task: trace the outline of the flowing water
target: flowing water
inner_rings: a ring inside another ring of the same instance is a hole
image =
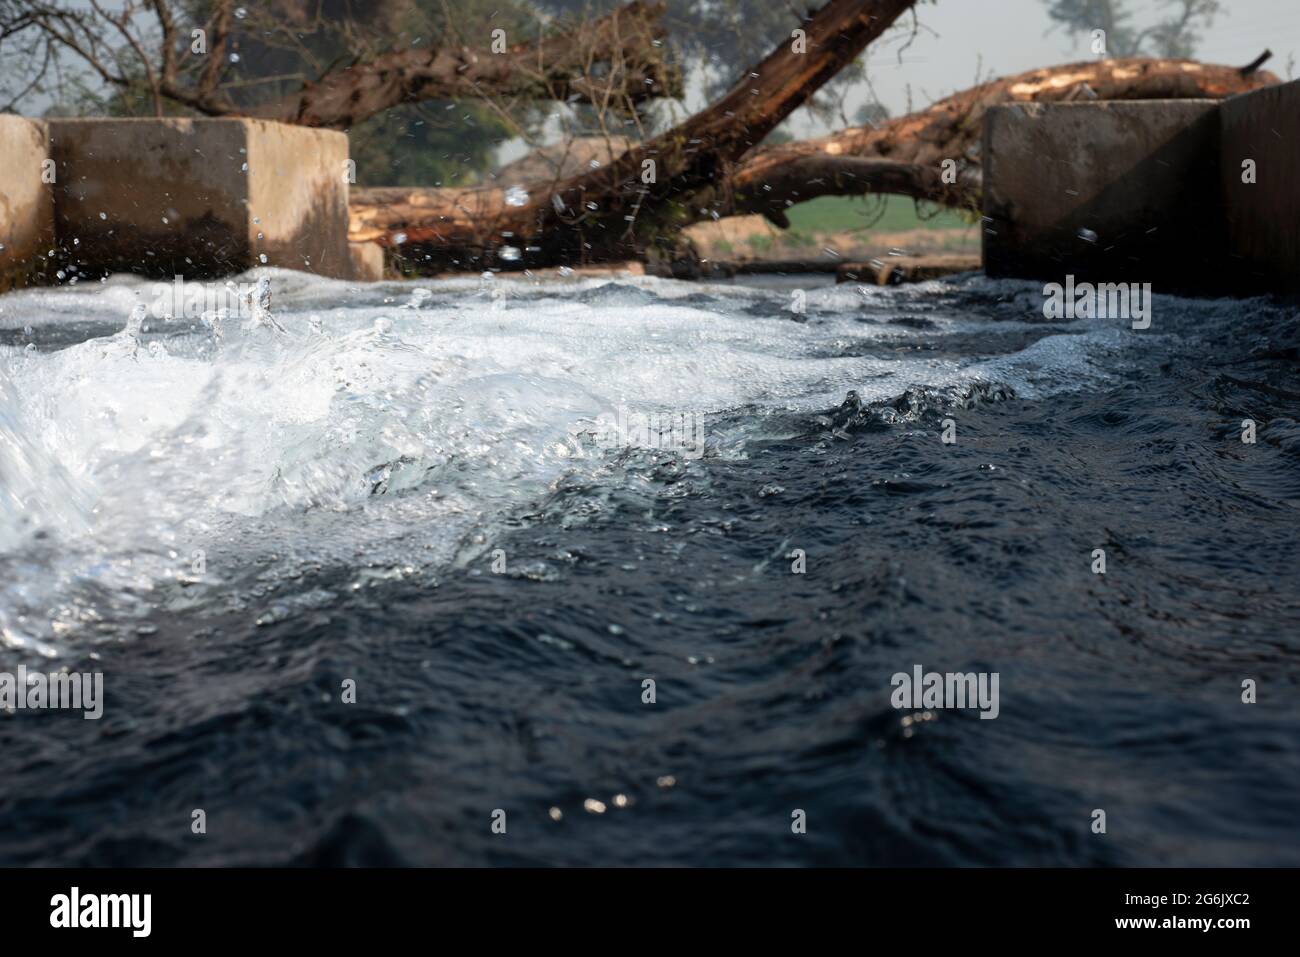
[[[1300,864],[1300,542],[1300,315],[1286,303],[1156,299],[1150,330],[1117,319],[1044,320],[1042,285],[971,278],[906,288],[809,288],[801,315],[790,290],[635,279],[535,283],[502,279],[357,286],[275,270],[245,316],[146,316],[155,288],[134,278],[0,296],[0,667],[104,673],[103,718],[65,711],[0,711],[0,864],[530,864],[1197,865]],[[891,706],[891,675],[924,670],[999,674],[1000,714]]]

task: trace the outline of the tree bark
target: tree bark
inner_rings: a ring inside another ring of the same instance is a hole
[[[353,193],[350,239],[386,243],[412,241],[425,247],[440,267],[491,264],[492,237],[482,229],[486,223],[498,229],[500,243],[522,248],[515,264],[532,265],[605,258],[636,258],[648,247],[609,241],[610,231],[620,229],[612,217],[541,217],[537,205],[558,195],[569,209],[590,201],[600,209],[623,210],[630,195],[640,201],[640,213],[660,231],[674,231],[711,215],[761,213],[780,226],[788,226],[784,211],[796,203],[827,195],[897,194],[954,207],[979,209],[980,187],[979,149],[984,114],[990,106],[1008,102],[1141,99],[1222,98],[1279,82],[1272,74],[1182,60],[1134,59],[1080,63],[1041,69],[986,83],[941,100],[929,108],[876,126],[850,129],[815,140],[749,150],[776,122],[761,107],[731,118],[747,105],[745,84],[683,126],[619,158],[608,174],[528,187],[543,196],[524,210],[510,210],[501,189],[430,190],[416,189],[357,190]],[[643,159],[668,157],[675,161],[659,164],[660,182],[654,190],[628,189]],[[804,83],[804,99],[825,79],[818,74],[784,74],[774,85]],[[591,245],[576,250],[553,236],[530,251],[526,244],[547,230]],[[954,160],[955,182],[943,181],[944,159]],[[764,78],[776,53],[752,72]],[[730,165],[732,156],[742,156],[739,166]]]

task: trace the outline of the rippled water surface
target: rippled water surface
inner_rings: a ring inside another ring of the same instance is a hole
[[[1156,299],[1152,328],[1136,332],[1123,320],[1044,321],[1040,285],[971,278],[901,289],[811,288],[804,315],[792,313],[790,290],[633,279],[546,283],[498,279],[354,286],[273,270],[271,317],[129,320],[157,291],[134,279],[0,296],[0,669],[103,671],[106,701],[101,721],[66,712],[0,712],[0,864],[525,864],[1202,865],[1300,864],[1300,543],[1300,313],[1286,303]],[[890,676],[924,669],[1000,674],[1000,713],[894,710]],[[608,422],[670,414],[701,429],[703,455],[610,442]],[[206,810],[207,835],[190,833],[193,809]],[[1107,811],[1107,834],[1090,832],[1094,808]],[[1257,682],[1258,704],[1241,703],[1243,680]],[[791,833],[793,810],[807,812],[807,834]],[[1257,422],[1257,442],[1241,442],[1244,419]],[[1096,548],[1106,549],[1106,575],[1092,573]],[[507,833],[491,832],[494,810],[506,811]]]

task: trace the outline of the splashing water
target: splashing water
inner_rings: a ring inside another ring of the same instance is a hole
[[[756,320],[750,312],[780,294],[736,289],[697,305],[698,288],[645,279],[624,283],[583,282],[574,296],[554,296],[544,287],[485,277],[477,293],[471,280],[411,292],[410,310],[383,310],[383,287],[347,290],[352,302],[339,305],[340,284],[272,270],[258,277],[247,322],[237,327],[220,315],[200,323],[148,319],[144,305],[132,304],[124,330],[19,361],[6,355],[6,405],[17,409],[16,393],[33,398],[5,419],[7,499],[0,539],[9,551],[40,529],[55,535],[81,521],[88,527],[61,544],[56,590],[84,578],[131,594],[188,579],[189,555],[205,553],[210,588],[225,583],[221,565],[284,548],[306,562],[337,560],[364,550],[375,559],[424,565],[464,559],[475,551],[460,540],[540,495],[565,473],[604,468],[607,451],[592,443],[593,422],[613,420],[622,406],[641,414],[675,411],[714,417],[745,405],[810,409],[839,403],[849,382],[868,400],[896,396],[914,382],[953,388],[994,377],[1012,380],[1023,394],[1078,382],[1094,351],[1111,349],[1121,333],[1100,327],[1082,335],[1049,337],[1021,353],[991,360],[879,357],[849,343],[892,343],[914,337],[903,327],[878,327],[867,338],[857,317],[835,315],[862,302],[860,294],[828,289],[814,293],[815,326]],[[41,291],[11,297],[45,334],[61,330],[65,302],[102,325],[142,288],[119,279],[98,294]],[[22,574],[6,595],[24,612],[37,608]],[[54,643],[55,633],[28,615],[24,637]],[[744,432],[721,440],[722,454],[743,454]],[[938,314],[930,322],[958,331],[962,318]],[[273,277],[283,288],[281,308],[271,311]]]
[[[1266,661],[1277,687],[1299,681],[1295,455],[1300,446],[1294,362],[1297,323],[1282,305],[1156,299],[1151,330],[1103,319],[1045,322],[1041,286],[976,278],[890,289],[804,286],[806,310],[792,312],[790,288],[686,284],[656,279],[535,281],[501,278],[355,286],[269,269],[257,272],[248,318],[152,319],[139,307],[150,286],[133,280],[7,295],[0,316],[0,650],[8,662],[97,658],[110,675],[104,734],[71,721],[39,729],[76,767],[13,751],[0,770],[11,783],[0,862],[97,863],[114,859],[129,834],[135,863],[307,861],[589,863],[1293,863],[1298,715],[1279,696],[1253,710],[1240,705],[1236,680]],[[889,705],[889,674],[914,665],[1002,673],[1003,709],[997,721],[901,717]],[[203,806],[241,826],[180,847],[162,827],[176,808]],[[1078,807],[1123,806],[1130,842],[1079,841]],[[511,850],[455,822],[507,798],[512,803]],[[819,823],[803,842],[778,839],[792,806]],[[362,705],[337,705],[342,677],[367,690]],[[1259,444],[1245,447],[1235,433],[1244,417],[1259,420]],[[645,676],[659,678],[661,706],[639,704]],[[1105,578],[1087,571],[1099,544],[1111,553]],[[103,795],[113,814],[88,813],[87,794]]]

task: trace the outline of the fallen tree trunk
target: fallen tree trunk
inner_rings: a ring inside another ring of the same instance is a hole
[[[419,245],[436,265],[473,265],[517,262],[528,265],[649,257],[672,257],[680,247],[680,228],[695,217],[688,207],[696,194],[728,179],[732,166],[914,4],[916,0],[833,0],[807,18],[798,34],[786,40],[718,101],[678,126],[622,154],[610,164],[559,182],[532,185],[518,207],[506,202],[520,194],[497,189],[424,191],[387,206],[362,206],[355,219],[351,239]]]
[[[727,184],[734,201],[730,213],[760,213],[784,228],[786,207],[824,195],[898,194],[951,207],[980,208],[980,146],[984,115],[990,106],[1016,102],[1064,102],[1088,100],[1223,98],[1279,82],[1272,74],[1182,60],[1134,58],[1072,64],[1036,70],[986,83],[941,100],[925,110],[888,121],[874,127],[852,128],[823,138],[759,149],[744,161]],[[944,160],[952,160],[950,182],[943,181]]]
[[[670,197],[671,225],[678,228],[710,216],[761,213],[781,227],[789,225],[784,212],[789,206],[825,195],[897,194],[953,207],[978,209],[980,192],[979,149],[984,113],[992,105],[1014,102],[1061,102],[1079,100],[1222,98],[1279,82],[1272,74],[1182,60],[1136,59],[1080,63],[1041,69],[986,83],[939,101],[927,109],[871,127],[849,129],[824,138],[752,150],[718,182],[678,181]],[[357,241],[400,242],[410,239],[451,249],[468,258],[464,237],[476,222],[500,222],[507,192],[500,189],[390,189],[354,191],[350,238]],[[945,159],[953,159],[954,182],[943,181]],[[525,248],[517,261],[531,264]]]

